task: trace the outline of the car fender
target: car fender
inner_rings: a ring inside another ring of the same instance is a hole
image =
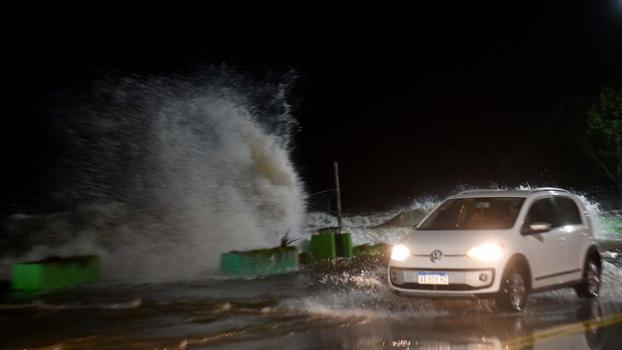
[[[503,270],[502,274],[499,276],[501,280],[505,275],[509,268],[513,267],[517,264],[521,264],[525,267],[527,275],[527,280],[529,284],[528,286],[529,290],[533,284],[532,276],[531,267],[528,260],[524,254],[517,252],[508,258]]]
[[[599,267],[602,272],[602,255],[597,245],[593,244],[588,247],[588,248],[582,258],[582,262],[581,266],[582,272],[585,265],[586,264],[588,257],[589,257],[594,254],[598,256],[598,261]]]

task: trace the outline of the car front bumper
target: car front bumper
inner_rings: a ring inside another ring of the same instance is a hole
[[[391,289],[401,294],[423,296],[476,296],[489,295],[499,292],[500,279],[505,261],[500,261],[496,264],[484,264],[468,261],[464,256],[448,259],[442,264],[433,264],[428,260],[413,258],[405,262],[390,261],[388,268],[388,282]],[[419,272],[430,273],[447,273],[449,285],[426,284],[419,284],[417,277]]]

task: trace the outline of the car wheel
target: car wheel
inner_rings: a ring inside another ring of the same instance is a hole
[[[601,270],[596,260],[594,258],[587,260],[583,270],[583,278],[582,283],[575,287],[576,294],[582,298],[596,298],[599,294],[601,282]]]
[[[504,275],[501,283],[500,290],[497,295],[496,300],[496,305],[498,309],[506,311],[521,312],[527,304],[528,290],[525,275],[520,269],[514,268],[510,268]]]

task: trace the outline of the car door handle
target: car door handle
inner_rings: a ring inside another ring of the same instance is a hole
[[[564,237],[560,237],[559,239],[558,237],[558,242],[565,242],[568,240]]]

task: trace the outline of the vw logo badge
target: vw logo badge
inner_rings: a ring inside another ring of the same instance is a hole
[[[437,263],[441,260],[442,256],[442,252],[439,250],[434,250],[430,255],[430,259],[433,263]]]

